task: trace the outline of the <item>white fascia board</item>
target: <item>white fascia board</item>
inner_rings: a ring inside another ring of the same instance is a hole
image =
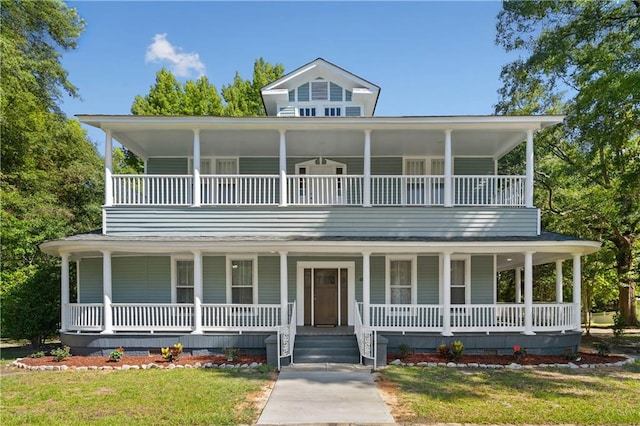
[[[56,240],[42,243],[39,248],[47,254],[58,256],[60,252],[74,253],[107,250],[114,252],[160,254],[165,254],[180,251],[200,250],[204,253],[217,253],[268,252],[285,251],[299,253],[351,254],[365,252],[380,253],[427,254],[436,254],[444,252],[475,254],[521,253],[528,251],[543,253],[561,253],[585,255],[596,252],[601,246],[600,242],[580,240],[560,241],[507,241],[499,242],[475,241],[466,243],[462,242],[409,242],[387,241],[340,241],[338,245],[336,241],[226,241],[216,240],[212,241],[190,240],[186,237],[184,241],[156,239],[147,241],[122,239],[118,241],[108,240]]]

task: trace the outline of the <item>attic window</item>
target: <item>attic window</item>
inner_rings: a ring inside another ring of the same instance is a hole
[[[341,102],[343,99],[343,91],[342,87],[334,83],[330,83],[330,101],[336,101]]]
[[[315,82],[311,82],[311,100],[328,100],[328,83],[323,81],[324,82],[317,82],[313,81]]]
[[[309,101],[309,83],[306,83],[298,87],[297,92],[298,90],[298,101]]]
[[[290,102],[294,102],[295,100],[295,90],[291,89],[293,90],[289,90],[288,95],[288,99]]]
[[[345,101],[347,102],[351,102],[352,100],[352,92],[348,90],[345,90]]]

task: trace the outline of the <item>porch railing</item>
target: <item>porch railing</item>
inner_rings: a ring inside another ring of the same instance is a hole
[[[76,331],[101,331],[103,328],[103,321],[104,315],[103,304],[99,303],[85,303],[83,304],[75,303],[64,305],[67,311],[67,315],[62,317],[66,319],[67,324],[63,324],[64,329]]]
[[[274,304],[269,305],[237,304],[203,304],[202,309],[203,313],[202,318],[202,329],[206,331],[208,330],[249,329],[261,329],[259,330],[275,329],[280,325],[281,315],[281,306]]]
[[[379,330],[389,330],[396,329],[429,331],[428,330],[438,331],[442,329],[442,317],[443,307],[440,305],[402,305],[380,304],[370,304],[370,325]]]
[[[201,203],[204,205],[273,205],[278,204],[279,198],[279,177],[276,175],[271,176],[267,175],[206,175],[201,177]]]
[[[281,367],[281,359],[290,356],[291,358],[289,363],[294,364],[294,349],[296,333],[297,322],[296,303],[294,302],[288,304],[288,324],[280,325],[277,330],[278,366],[279,371]]]
[[[576,306],[571,303],[564,303],[560,304],[533,304],[533,328],[539,330],[547,330],[551,331],[558,330],[569,330],[575,328],[573,321]]]
[[[376,330],[372,327],[364,327],[361,315],[361,303],[355,302],[355,314],[354,331],[357,340],[360,356],[362,358],[373,359],[373,369],[376,370],[377,358],[377,347]]]
[[[192,329],[193,323],[194,310],[193,305],[187,304],[158,304],[124,303],[112,303],[113,321],[113,331],[131,331],[135,330],[148,331],[187,331]]]
[[[280,177],[276,175],[202,175],[201,179],[201,205],[276,205],[283,201],[280,191],[284,190],[289,205],[316,206],[361,206],[368,200],[364,193],[366,179],[361,175],[287,175],[284,189],[280,186]],[[193,201],[193,179],[191,175],[112,175],[113,205],[191,205]],[[438,175],[375,175],[370,178],[369,202],[373,206],[443,206],[445,198],[445,177]],[[454,206],[497,206],[520,207],[525,206],[525,176],[494,176],[488,175],[468,176],[454,175],[452,179],[452,200]]]

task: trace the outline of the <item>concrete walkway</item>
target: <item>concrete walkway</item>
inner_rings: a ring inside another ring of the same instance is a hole
[[[375,384],[369,367],[340,364],[297,364],[293,366],[283,367],[265,407],[257,423],[258,425],[309,424],[317,425],[328,424],[387,425],[395,423],[390,411],[380,395]]]

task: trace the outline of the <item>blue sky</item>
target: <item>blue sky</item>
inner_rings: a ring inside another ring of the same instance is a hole
[[[62,61],[71,82],[79,88],[81,99],[67,99],[62,108],[69,117],[79,114],[129,114],[134,96],[146,94],[154,81],[156,72],[164,66],[174,71],[181,81],[205,74],[218,89],[232,81],[236,71],[245,79],[251,78],[254,61],[260,57],[271,63],[282,63],[287,73],[319,56],[380,86],[381,92],[376,111],[376,116],[491,114],[496,101],[501,67],[511,58],[494,43],[496,18],[501,6],[500,1],[324,2],[295,1],[255,2],[192,1],[188,2],[147,1],[67,1],[87,23],[76,50],[64,54]],[[101,131],[88,128],[90,137],[101,150],[104,138]]]

